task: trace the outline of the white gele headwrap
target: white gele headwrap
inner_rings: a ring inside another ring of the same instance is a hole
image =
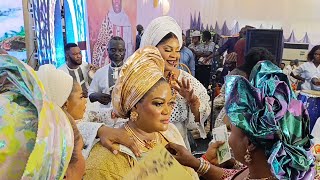
[[[38,75],[40,80],[41,80],[47,95],[51,101],[55,102],[59,107],[62,107],[67,100],[69,96],[71,93],[73,85],[73,78],[68,74],[61,70],[56,69],[55,65],[49,64],[45,64],[47,65],[42,65],[37,72]]]
[[[178,39],[180,48],[182,47],[183,40],[182,39],[182,32],[181,28],[178,24],[172,17],[168,16],[162,16],[152,20],[145,30],[142,37],[140,45],[140,49],[141,47],[150,46],[156,46],[161,40],[164,37],[170,32],[176,35]]]

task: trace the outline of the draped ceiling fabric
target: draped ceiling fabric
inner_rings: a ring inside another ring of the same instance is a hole
[[[159,0],[158,5],[154,8],[154,0],[145,0],[141,1],[138,1],[137,13],[137,23],[146,27],[151,20],[162,15],[168,15],[174,17],[180,25],[184,31],[190,29],[205,30],[203,29],[213,30],[222,35],[235,35],[243,26],[248,25],[263,29],[283,29],[285,42],[306,43],[311,43],[310,47],[320,44],[320,22],[319,24],[320,14],[318,11],[318,7],[320,7],[320,0],[307,0],[303,1],[299,0],[270,0],[266,1],[248,0],[191,0],[187,1],[183,0],[166,0],[170,3],[169,10],[166,14],[163,14],[163,0]],[[148,13],[148,17],[144,15]]]

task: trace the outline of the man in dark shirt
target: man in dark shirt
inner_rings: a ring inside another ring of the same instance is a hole
[[[142,25],[138,24],[136,27],[136,28],[138,32],[138,34],[136,36],[136,43],[135,50],[139,49],[140,45],[141,38],[143,34],[143,31],[144,29]]]
[[[233,52],[234,52],[234,47],[236,43],[239,39],[239,37],[232,37],[228,39],[217,51],[218,55],[223,55],[226,50],[227,50],[228,55],[229,54]]]

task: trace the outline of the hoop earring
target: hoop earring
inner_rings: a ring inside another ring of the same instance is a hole
[[[134,121],[132,122],[137,121],[138,116],[139,116],[137,112],[133,111],[130,113],[130,120]]]
[[[246,155],[244,157],[246,163],[250,164],[252,160],[249,150],[247,149],[246,151]]]

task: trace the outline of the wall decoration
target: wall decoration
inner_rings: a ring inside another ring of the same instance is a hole
[[[65,19],[66,39],[66,43],[74,43],[78,44],[78,45],[82,51],[83,59],[85,61],[89,61],[88,53],[87,48],[88,48],[87,44],[89,40],[87,36],[87,21],[86,0],[64,0],[64,11]]]
[[[33,4],[32,9],[34,13],[35,28],[38,47],[38,58],[40,64],[52,64],[58,67],[65,63],[64,46],[62,29],[61,8],[60,0],[33,0],[32,2]]]
[[[26,47],[25,38],[25,33],[23,16],[23,12],[22,1],[1,1],[0,4],[0,25],[1,23],[0,32],[0,46],[1,48],[6,50],[9,54],[21,60],[26,61],[27,59]]]
[[[136,25],[136,14],[137,0],[103,0],[105,1],[97,0],[87,0],[89,34],[91,54],[91,63],[92,63],[101,67],[109,63],[109,60],[107,50],[108,43],[112,36],[119,36],[123,38],[125,42],[126,50],[126,57],[127,57],[133,54],[135,47]]]

